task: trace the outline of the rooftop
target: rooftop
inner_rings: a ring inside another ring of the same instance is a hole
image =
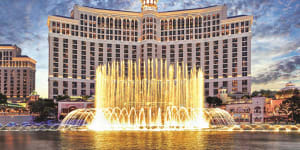
[[[21,55],[16,57],[23,57],[28,58],[30,56],[25,55]]]
[[[160,11],[159,13],[175,12],[180,11],[184,11],[195,10],[206,9],[215,7],[224,6],[226,5],[213,5],[211,6],[197,8],[187,9],[174,10],[168,11]],[[141,12],[134,11],[118,10],[114,9],[110,9],[100,8],[88,6],[81,6],[77,4],[74,5],[76,6],[89,8],[102,10],[113,11],[126,12],[135,13],[139,13]],[[57,16],[60,17],[64,17],[62,16]]]
[[[89,101],[81,99],[73,99],[70,98],[63,100],[57,102],[92,102],[94,101]]]
[[[60,17],[68,19],[72,19],[74,18],[64,16],[58,15],[54,15],[52,16],[59,17]]]
[[[77,6],[89,8],[102,10],[113,11],[126,12],[135,13],[139,13],[141,12],[130,11],[122,10],[108,9],[103,8],[99,8],[88,6],[81,6],[77,4],[74,6]]]
[[[8,44],[0,44],[0,46],[14,46],[16,45]]]
[[[241,17],[248,16],[246,15],[238,15],[236,16],[232,16],[228,17],[228,19]]]
[[[0,49],[20,49],[17,45],[13,44],[0,44]]]
[[[167,11],[162,11],[162,13],[166,12],[170,12],[183,11],[194,10],[205,9],[214,7],[223,6],[221,5],[211,5],[213,6],[202,7],[198,8],[186,9],[175,10]]]

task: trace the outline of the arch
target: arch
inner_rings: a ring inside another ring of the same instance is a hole
[[[261,107],[260,106],[256,106],[254,109],[254,112],[257,113],[261,113]]]
[[[244,112],[249,113],[251,111],[250,107],[246,106],[244,109]]]
[[[134,30],[135,26],[135,20],[131,20],[131,29]]]
[[[245,110],[241,107],[237,107],[236,112],[241,113]]]
[[[186,16],[186,22],[185,25],[186,23],[186,28],[193,28],[194,24],[194,18],[192,16],[188,16],[187,18]]]
[[[70,106],[68,109],[69,112],[73,112],[72,111],[77,109],[77,107],[75,106]]]

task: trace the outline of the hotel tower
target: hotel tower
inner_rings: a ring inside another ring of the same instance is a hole
[[[29,98],[29,96],[35,89],[35,79],[36,65],[36,61],[31,58],[27,56],[21,55],[21,49],[15,45],[5,44],[0,44],[0,93],[6,95],[8,99],[15,100],[23,100]]]
[[[71,13],[71,17],[53,16],[48,16],[49,38],[49,98],[54,98],[59,95],[80,96],[95,94],[95,85],[96,69],[98,65],[114,61],[127,60],[140,61],[143,65],[143,60],[156,59],[167,61],[168,65],[179,63],[185,63],[190,71],[192,67],[202,68],[205,79],[205,96],[214,96],[218,94],[218,89],[222,88],[226,88],[229,93],[242,93],[249,94],[251,91],[251,28],[253,16],[227,16],[227,7],[224,5],[201,8],[172,11],[165,11],[157,12],[157,6],[158,0],[142,0],[142,7],[141,12],[136,12],[94,8],[75,5]]]

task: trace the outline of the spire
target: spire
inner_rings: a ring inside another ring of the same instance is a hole
[[[142,11],[147,10],[153,10],[157,11],[157,6],[158,0],[141,0],[142,6]]]

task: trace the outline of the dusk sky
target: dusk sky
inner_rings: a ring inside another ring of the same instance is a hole
[[[228,16],[241,15],[253,15],[254,19],[252,31],[253,32],[252,47],[252,91],[262,89],[267,89],[276,90],[282,88],[284,84],[291,81],[300,87],[300,0],[159,0],[158,7],[159,11],[175,10],[204,7],[215,5],[221,5],[226,4],[228,8]],[[99,8],[123,10],[136,11],[140,11],[141,5],[139,0],[0,0],[0,44],[17,44],[23,51],[23,55],[27,55],[37,60],[36,85],[37,92],[43,97],[48,97],[48,34],[47,19],[49,15],[59,15],[69,17],[74,4]]]

